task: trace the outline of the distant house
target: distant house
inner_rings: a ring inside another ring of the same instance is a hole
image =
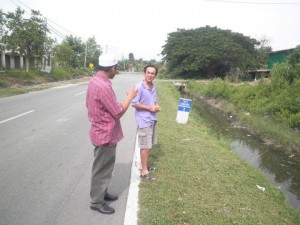
[[[268,55],[268,64],[266,69],[261,69],[251,70],[247,71],[250,76],[250,79],[252,79],[256,80],[257,78],[264,77],[268,77],[271,71],[271,70],[275,64],[281,63],[286,61],[288,57],[294,49],[293,47],[292,49],[288,49],[276,51],[269,52]]]
[[[281,63],[287,60],[288,57],[294,49],[294,48],[290,49],[286,49],[284,50],[274,51],[270,52],[268,56],[268,69],[272,69],[275,64],[280,63]]]
[[[0,70],[21,70],[25,69],[25,57],[21,56],[17,54],[12,54],[9,52],[2,52],[0,55],[1,60],[0,61]],[[40,64],[38,58],[39,57],[35,57],[32,62],[29,62],[31,68],[40,69],[41,71],[50,73],[52,66],[51,68],[52,57],[50,56],[44,55]]]
[[[4,70],[9,69],[7,70],[19,69],[23,69],[25,64],[25,58],[19,55],[13,55],[9,52],[6,52],[1,54],[0,67],[0,69]]]

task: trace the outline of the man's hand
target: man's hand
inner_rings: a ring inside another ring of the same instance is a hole
[[[156,113],[157,112],[161,111],[161,109],[159,105],[157,104],[155,105],[156,109]]]
[[[136,90],[138,89],[132,88],[131,90],[127,91],[127,95],[131,100],[136,97],[138,91]]]
[[[149,107],[149,111],[157,113],[158,112],[161,110],[159,106],[160,105],[154,105],[156,106],[151,106]]]

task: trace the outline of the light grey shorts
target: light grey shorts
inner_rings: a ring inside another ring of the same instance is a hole
[[[156,126],[156,123],[155,123],[151,125],[151,126],[143,128],[137,128],[138,142],[139,148],[142,149],[151,149],[154,144],[157,144]]]

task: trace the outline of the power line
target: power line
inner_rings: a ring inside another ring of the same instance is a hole
[[[65,35],[56,29],[48,23],[47,22],[48,29],[51,31],[55,34],[62,39],[66,38],[65,37]]]
[[[18,7],[19,7],[21,6],[12,0],[10,0],[12,3]],[[25,13],[29,15],[31,14],[29,13],[28,13],[25,9],[24,11]],[[26,4],[25,6],[27,7]]]
[[[273,5],[287,5],[296,4],[300,4],[300,2],[260,2],[256,1],[254,2],[246,1],[242,1],[226,0],[203,0],[206,1],[210,1],[221,2],[228,3],[245,4],[256,4]]]
[[[23,5],[31,10],[30,7],[29,7],[23,3],[18,0],[15,0],[17,1]],[[10,1],[17,6],[21,6],[15,2],[15,1],[11,0]]]
[[[50,19],[46,17],[48,21],[49,21],[62,29],[75,36],[79,36],[75,34],[67,29],[56,23]]]
[[[49,21],[53,24],[62,29],[68,33],[69,33],[75,36],[80,37],[80,36],[75,34],[75,33],[72,32],[60,25],[56,23],[50,19],[44,16],[44,17],[47,21],[47,25],[49,26],[48,29],[54,33],[54,34],[63,39],[64,39],[66,35],[65,35],[48,22]],[[15,2],[16,1],[18,2],[27,8],[31,11],[33,10],[32,8],[22,2],[23,1],[17,0],[10,0],[12,3],[19,7],[20,5]],[[26,14],[30,15],[30,13],[29,13],[25,10],[24,10]]]

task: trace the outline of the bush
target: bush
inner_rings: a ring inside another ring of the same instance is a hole
[[[8,86],[6,82],[2,81],[0,81],[0,88],[7,88]]]
[[[289,127],[294,128],[300,129],[300,112],[294,114],[289,111],[290,110],[284,109],[282,109],[278,112],[277,112],[275,116],[276,116],[275,119],[280,122],[285,122]]]
[[[287,63],[279,63],[281,64],[276,64],[272,69],[270,76],[271,76],[271,80],[275,82],[272,83],[279,85],[286,84],[291,84],[293,83],[295,79],[300,78],[300,65],[295,65],[293,66]]]
[[[256,85],[245,84],[237,85],[233,85],[218,78],[208,83],[194,82],[188,81],[188,88],[191,89],[194,94],[206,96],[211,98],[224,99],[233,104],[237,110],[243,110],[262,117],[268,116],[270,118],[280,123],[286,124],[291,128],[299,128],[300,122],[300,92],[294,90],[300,90],[300,79],[294,79],[292,85],[285,79],[285,75],[289,77],[290,68],[285,65],[279,65],[275,70],[271,79],[271,83],[267,83],[262,80]],[[233,106],[231,106],[229,111],[234,112]]]
[[[300,111],[299,113],[293,114],[291,115],[288,121],[290,126],[293,128],[295,128],[299,130],[300,128]]]
[[[94,70],[90,68],[85,68],[83,69],[79,69],[75,71],[74,70],[74,75],[75,77],[86,76],[94,76],[92,75],[96,72],[92,71]]]
[[[208,87],[206,91],[206,95],[210,97],[216,98],[220,98],[229,99],[230,96],[233,92],[234,94],[234,89],[228,82],[224,82],[221,78],[216,78],[218,79],[214,79]]]
[[[54,70],[53,68],[51,75],[52,75],[54,79],[59,80],[64,80],[71,79],[72,77],[71,73],[70,72],[60,68],[55,68]]]

